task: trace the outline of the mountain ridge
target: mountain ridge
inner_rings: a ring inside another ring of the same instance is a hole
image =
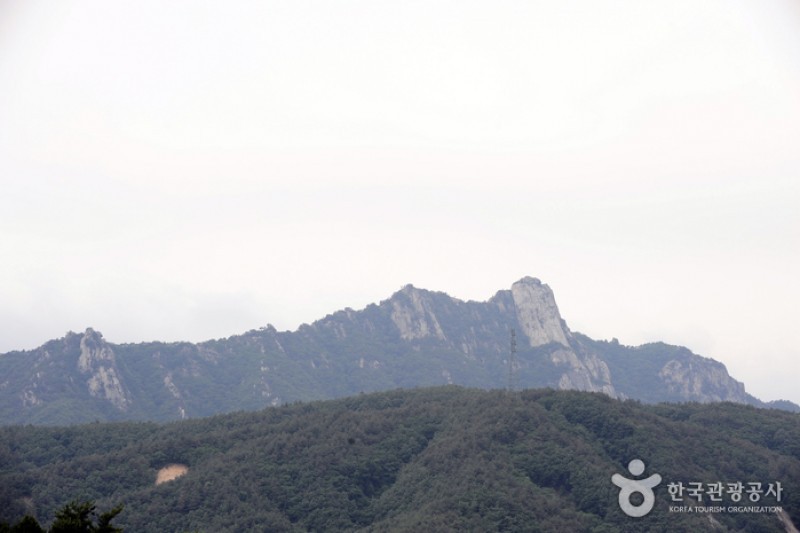
[[[459,300],[443,293],[406,285],[386,299],[357,311],[346,307],[293,331],[278,332],[272,325],[226,338],[201,342],[160,342],[112,344],[93,328],[50,341],[35,350],[0,355],[0,423],[60,424],[98,420],[169,420],[265,407],[300,400],[321,400],[386,389],[453,384],[489,389],[508,387],[509,381],[523,388],[543,387],[600,392],[619,399],[633,398],[646,402],[725,401],[800,411],[791,402],[764,403],[747,393],[743,384],[730,377],[723,363],[691,353],[689,349],[656,342],[632,348],[614,341],[598,341],[571,330],[560,314],[552,289],[537,278],[525,277],[483,302]],[[509,330],[518,331],[513,371],[509,373]]]

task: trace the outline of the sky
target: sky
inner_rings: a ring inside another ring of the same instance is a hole
[[[67,332],[94,327],[112,343],[222,338],[266,325],[289,331],[345,307],[358,309],[387,298],[406,284],[482,302],[526,275],[538,277],[553,289],[562,315],[572,330],[630,345],[661,340],[718,360],[758,398],[800,400],[800,304],[800,5],[794,0],[544,1],[528,0],[152,1],[0,0],[0,352],[34,348]]]

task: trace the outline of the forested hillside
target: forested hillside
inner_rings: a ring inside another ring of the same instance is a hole
[[[114,522],[129,532],[199,531],[617,531],[785,531],[784,519],[800,523],[800,418],[796,414],[732,404],[644,405],[595,393],[541,389],[513,393],[446,387],[367,394],[333,401],[306,403],[166,424],[140,423],[92,424],[75,427],[7,427],[0,430],[0,521],[14,522],[29,512],[45,525],[59,507],[72,500],[93,500],[102,511],[125,505]],[[670,506],[710,505],[708,495],[701,501],[684,493],[682,503],[673,502],[667,485],[696,483],[763,483],[759,504],[750,503],[746,492],[738,505],[726,493],[720,506],[753,505],[782,508],[786,514],[745,512],[692,513],[671,511]],[[642,519],[625,516],[618,504],[619,489],[610,482],[614,473],[631,477],[625,467],[636,457],[647,464],[646,476],[657,472],[663,480],[655,489],[655,509]],[[155,485],[158,472],[171,464],[189,469],[176,479]],[[768,485],[780,483],[780,498],[766,493]]]

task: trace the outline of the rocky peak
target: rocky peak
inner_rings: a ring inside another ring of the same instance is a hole
[[[91,328],[87,328],[85,332],[80,339],[80,355],[78,359],[78,368],[83,373],[89,372],[104,361],[114,365],[114,353],[106,342],[101,333],[95,331]]]
[[[112,403],[115,407],[121,410],[126,410],[131,401],[128,393],[122,384],[116,366],[115,355],[111,347],[103,338],[102,334],[95,331],[91,328],[87,328],[80,340],[80,353],[77,364],[79,371],[83,374],[89,374],[87,385],[89,392],[92,396],[105,399]]]
[[[445,335],[434,312],[432,294],[428,291],[418,289],[409,284],[393,295],[389,302],[391,306],[391,319],[398,329],[402,338],[406,340],[419,339],[432,336],[442,340],[446,339]]]
[[[516,311],[517,320],[521,330],[528,338],[531,346],[535,347],[555,342],[567,347],[569,343],[568,339],[569,333],[564,326],[551,289],[537,278],[525,277],[513,284],[511,289],[511,293]]]

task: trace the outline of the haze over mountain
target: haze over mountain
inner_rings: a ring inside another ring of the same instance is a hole
[[[551,289],[536,278],[526,277],[484,302],[462,301],[442,293],[406,286],[386,300],[359,311],[344,309],[294,331],[280,332],[270,326],[227,338],[199,343],[170,343],[112,344],[92,328],[48,342],[36,350],[12,352],[0,357],[0,423],[64,424],[100,420],[171,420],[280,405],[288,402],[335,398],[371,391],[449,384],[483,388],[551,388],[600,392],[619,399],[633,398],[646,402],[724,401],[797,410],[789,401],[765,404],[747,393],[743,384],[730,376],[722,363],[694,354],[687,348],[656,343],[636,347],[622,346],[615,340],[599,341],[570,330],[561,317]],[[515,330],[515,354],[511,355],[511,330]]]

